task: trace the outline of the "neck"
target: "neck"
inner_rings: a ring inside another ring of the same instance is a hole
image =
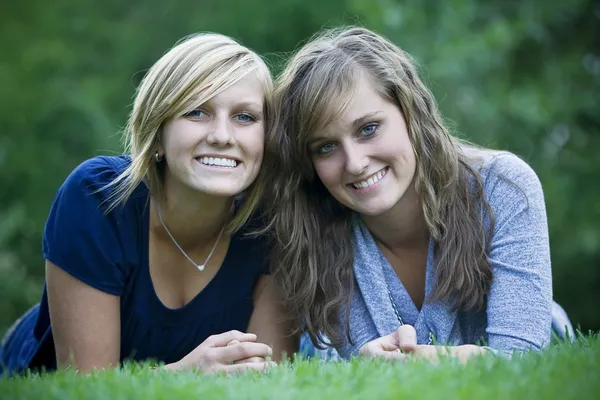
[[[202,199],[197,197],[185,201],[168,197],[162,200],[152,197],[151,202],[151,227],[162,239],[171,240],[163,227],[158,214],[159,208],[164,223],[179,245],[185,248],[194,247],[201,243],[209,242],[218,235],[230,218],[232,198],[224,198],[204,196]]]
[[[429,243],[429,231],[425,219],[422,204],[415,192],[413,184],[407,191],[397,204],[385,213],[377,216],[370,216],[362,215],[362,219],[375,239],[389,249],[399,251],[427,247]]]

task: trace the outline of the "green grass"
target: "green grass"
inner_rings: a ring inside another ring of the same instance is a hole
[[[247,373],[232,377],[220,376],[204,376],[193,373],[171,373],[162,371],[156,374],[143,364],[132,364],[116,370],[98,372],[87,376],[80,376],[68,371],[0,380],[0,399],[7,399],[181,399],[203,399],[212,398],[235,399],[295,399],[312,400],[328,398],[335,399],[448,399],[457,398],[480,399],[600,399],[600,334],[580,338],[573,344],[557,343],[540,353],[528,353],[521,358],[511,360],[489,357],[474,360],[463,366],[450,359],[444,359],[438,366],[414,359],[405,364],[374,360],[358,359],[348,362],[323,362],[302,360],[294,363],[281,365],[266,373]]]

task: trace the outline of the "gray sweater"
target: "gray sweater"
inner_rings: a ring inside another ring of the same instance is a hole
[[[360,218],[355,219],[354,233],[356,242],[354,267],[355,275],[355,290],[350,311],[350,333],[353,343],[346,343],[337,351],[345,358],[355,355],[365,343],[392,332],[400,325],[394,311],[390,298],[390,294],[404,323],[415,327],[419,344],[427,344],[431,333],[438,344],[459,345],[484,343],[490,348],[502,351],[540,349],[549,343],[551,332],[552,283],[547,219],[541,183],[533,170],[517,156],[504,152],[485,152],[477,165],[473,164],[480,172],[484,181],[484,190],[495,216],[495,226],[488,256],[493,272],[493,280],[486,307],[478,312],[452,312],[449,304],[442,302],[425,303],[419,311]],[[435,282],[435,266],[433,262],[433,243],[430,243],[426,272],[426,296],[431,292]]]

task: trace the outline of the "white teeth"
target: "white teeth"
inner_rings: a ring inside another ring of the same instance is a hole
[[[361,189],[366,188],[376,183],[382,179],[386,172],[387,171],[384,170],[380,171],[376,174],[372,176],[368,179],[363,181],[357,182],[352,184],[353,187],[357,189]]]
[[[223,158],[205,157],[201,157],[200,160],[201,163],[207,165],[213,165],[233,168],[237,166],[237,161],[231,159]]]

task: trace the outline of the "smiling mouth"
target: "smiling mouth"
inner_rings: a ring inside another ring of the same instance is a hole
[[[205,157],[199,157],[195,159],[200,163],[206,166],[224,168],[230,168],[232,169],[237,167],[242,162],[229,158]]]
[[[372,175],[367,179],[349,184],[347,185],[356,190],[362,190],[367,189],[373,186],[379,182],[387,173],[390,167],[386,167]]]

